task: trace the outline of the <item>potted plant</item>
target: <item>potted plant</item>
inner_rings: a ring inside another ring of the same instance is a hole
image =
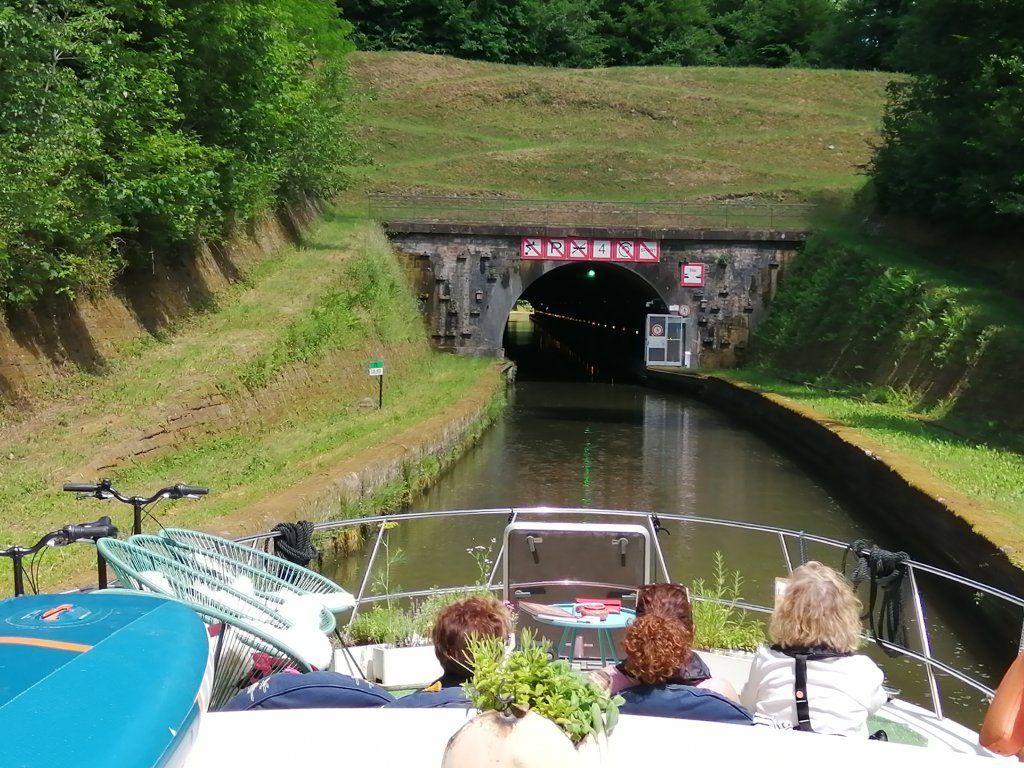
[[[722,553],[715,551],[711,580],[695,579],[690,586],[696,598],[693,604],[693,617],[695,629],[694,645],[714,676],[730,680],[739,691],[749,672],[750,653],[766,640],[764,622],[740,606],[743,581],[741,574],[726,567]]]
[[[464,725],[450,740],[443,759],[442,768],[466,768],[479,764],[479,755],[488,754],[488,764],[496,767],[519,766],[526,768],[588,766],[600,765],[603,760],[603,741],[617,722],[621,697],[609,698],[563,660],[550,662],[550,644],[545,641],[538,642],[531,633],[524,631],[520,648],[509,653],[504,643],[494,638],[471,640],[470,652],[474,675],[466,687],[469,698],[480,714]]]

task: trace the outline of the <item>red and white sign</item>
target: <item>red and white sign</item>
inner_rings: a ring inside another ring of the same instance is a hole
[[[556,260],[562,260],[567,258],[567,243],[565,239],[552,239],[544,238],[545,252],[547,259]]]
[[[521,258],[526,259],[544,259],[543,248],[543,238],[539,238],[523,237],[521,244]]]
[[[705,284],[705,265],[702,263],[683,263],[681,270],[681,286],[694,288],[703,287]]]
[[[660,242],[645,240],[612,240],[608,239],[523,237],[521,241],[521,258],[527,260],[556,260],[607,261],[645,263],[660,263]]]
[[[569,240],[569,258],[572,259],[586,260],[590,258],[591,248],[591,241],[584,238],[573,238]]]
[[[660,243],[657,241],[639,241],[637,244],[637,256],[636,260],[639,262],[656,262],[660,261]]]

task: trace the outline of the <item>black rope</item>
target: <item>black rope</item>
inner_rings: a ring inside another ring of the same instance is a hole
[[[298,565],[305,567],[319,554],[312,542],[314,523],[307,521],[300,521],[296,523],[281,523],[275,526],[272,530],[280,534],[275,540],[275,552],[282,557]]]
[[[910,558],[906,552],[892,552],[885,550],[866,540],[857,540],[848,546],[843,558],[843,571],[846,572],[847,556],[852,552],[857,558],[850,577],[855,588],[865,581],[869,581],[869,600],[867,615],[872,633],[878,646],[890,657],[901,655],[900,651],[884,646],[881,641],[885,641],[894,645],[906,646],[906,628],[903,619],[902,588],[907,569],[906,561]],[[882,598],[879,603],[879,590]]]

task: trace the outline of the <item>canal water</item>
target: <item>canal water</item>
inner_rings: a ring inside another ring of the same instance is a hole
[[[909,543],[890,540],[766,438],[750,432],[729,416],[684,396],[611,380],[594,366],[528,334],[519,351],[521,377],[511,391],[505,415],[432,488],[413,501],[411,510],[442,510],[544,506],[635,510],[743,521],[805,531],[845,541],[868,538],[889,549],[913,551]],[[388,575],[391,590],[474,583],[482,567],[473,555],[496,554],[505,517],[408,522],[389,532],[389,547],[402,553]],[[672,579],[687,583],[712,577],[715,553],[721,553],[727,569],[741,574],[743,598],[769,606],[775,577],[785,574],[785,562],[776,536],[717,527],[670,524],[660,538]],[[990,682],[1006,662],[962,612],[948,603],[948,595],[930,593],[924,584],[932,650],[944,661]],[[927,684],[917,665],[887,659],[872,647],[871,652],[887,672],[888,683],[919,703],[927,703]],[[960,684],[942,678],[947,714],[972,725],[980,724],[982,702]],[[804,556],[840,568],[841,552],[808,542]],[[336,575],[349,585],[358,579],[356,558],[349,558]],[[791,554],[795,561],[801,554],[797,546]]]

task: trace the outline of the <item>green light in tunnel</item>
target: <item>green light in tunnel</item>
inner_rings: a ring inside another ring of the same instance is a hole
[[[594,278],[596,275],[596,271],[593,269],[589,269],[586,274],[587,278]]]

